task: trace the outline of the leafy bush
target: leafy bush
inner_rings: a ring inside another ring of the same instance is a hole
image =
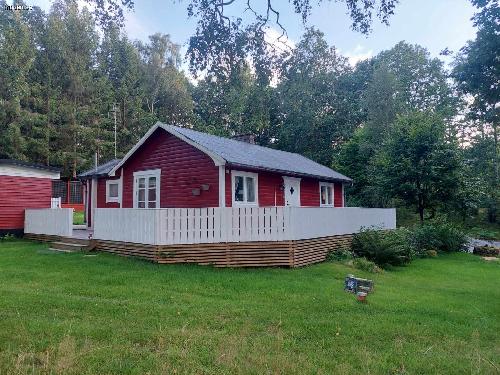
[[[0,236],[0,241],[8,241],[16,239],[16,236],[12,234],[8,233],[10,234],[3,235],[5,236]]]
[[[389,265],[400,266],[408,263],[414,258],[414,252],[411,243],[411,232],[403,228],[390,231],[384,231],[369,229],[364,229],[353,237],[352,248],[355,254],[360,257],[365,257],[382,267]]]
[[[356,268],[367,272],[374,273],[378,273],[382,271],[383,270],[379,267],[373,262],[363,257],[359,257],[361,258],[356,258],[352,261],[352,265]]]
[[[353,258],[353,256],[352,252],[346,249],[342,249],[340,250],[330,250],[328,253],[327,257],[327,261],[344,261],[349,260]]]
[[[412,245],[418,254],[422,255],[429,250],[436,250],[446,252],[463,251],[468,240],[466,234],[452,223],[442,221],[440,222],[426,223],[414,228],[412,238]]]

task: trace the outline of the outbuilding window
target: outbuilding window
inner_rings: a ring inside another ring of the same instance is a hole
[[[107,180],[106,183],[106,202],[109,203],[119,203],[120,201],[120,181],[118,180]]]
[[[333,207],[333,196],[334,188],[332,183],[328,183],[320,182],[320,206],[331,207]]]
[[[258,177],[256,173],[233,171],[232,174],[232,192],[233,200],[232,198],[233,205],[257,205]]]

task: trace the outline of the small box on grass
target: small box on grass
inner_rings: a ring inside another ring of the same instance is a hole
[[[344,290],[348,292],[356,294],[359,292],[369,293],[373,291],[374,286],[373,281],[368,279],[358,278],[351,274],[349,274],[345,279],[345,283]]]

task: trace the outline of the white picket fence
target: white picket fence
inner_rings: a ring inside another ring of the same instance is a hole
[[[393,229],[396,225],[395,209],[339,208],[268,207],[243,207],[239,208],[176,208],[154,209],[96,209],[94,219],[94,239],[160,245],[205,243],[294,240],[355,233],[363,227],[376,227],[382,229]]]
[[[55,209],[49,208],[44,209],[25,209],[25,222],[24,233],[41,234],[69,237],[72,236],[73,230],[73,208],[59,208]]]

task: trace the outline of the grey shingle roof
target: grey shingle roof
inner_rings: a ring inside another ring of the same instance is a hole
[[[41,164],[27,162],[18,160],[10,159],[0,159],[0,165],[11,165],[16,166],[27,167],[37,169],[50,171],[55,172],[60,172],[61,169],[57,167],[46,166]]]
[[[95,176],[100,176],[107,175],[112,169],[115,166],[122,160],[120,159],[114,159],[100,165],[96,168],[93,168],[86,171],[78,175],[79,178],[89,178]]]
[[[185,137],[196,143],[222,158],[230,165],[273,171],[301,176],[307,176],[332,180],[337,180],[349,182],[353,180],[327,167],[317,163],[299,154],[282,151],[231,139],[216,136],[186,128],[182,128],[170,125],[160,124],[164,129],[179,133]]]

